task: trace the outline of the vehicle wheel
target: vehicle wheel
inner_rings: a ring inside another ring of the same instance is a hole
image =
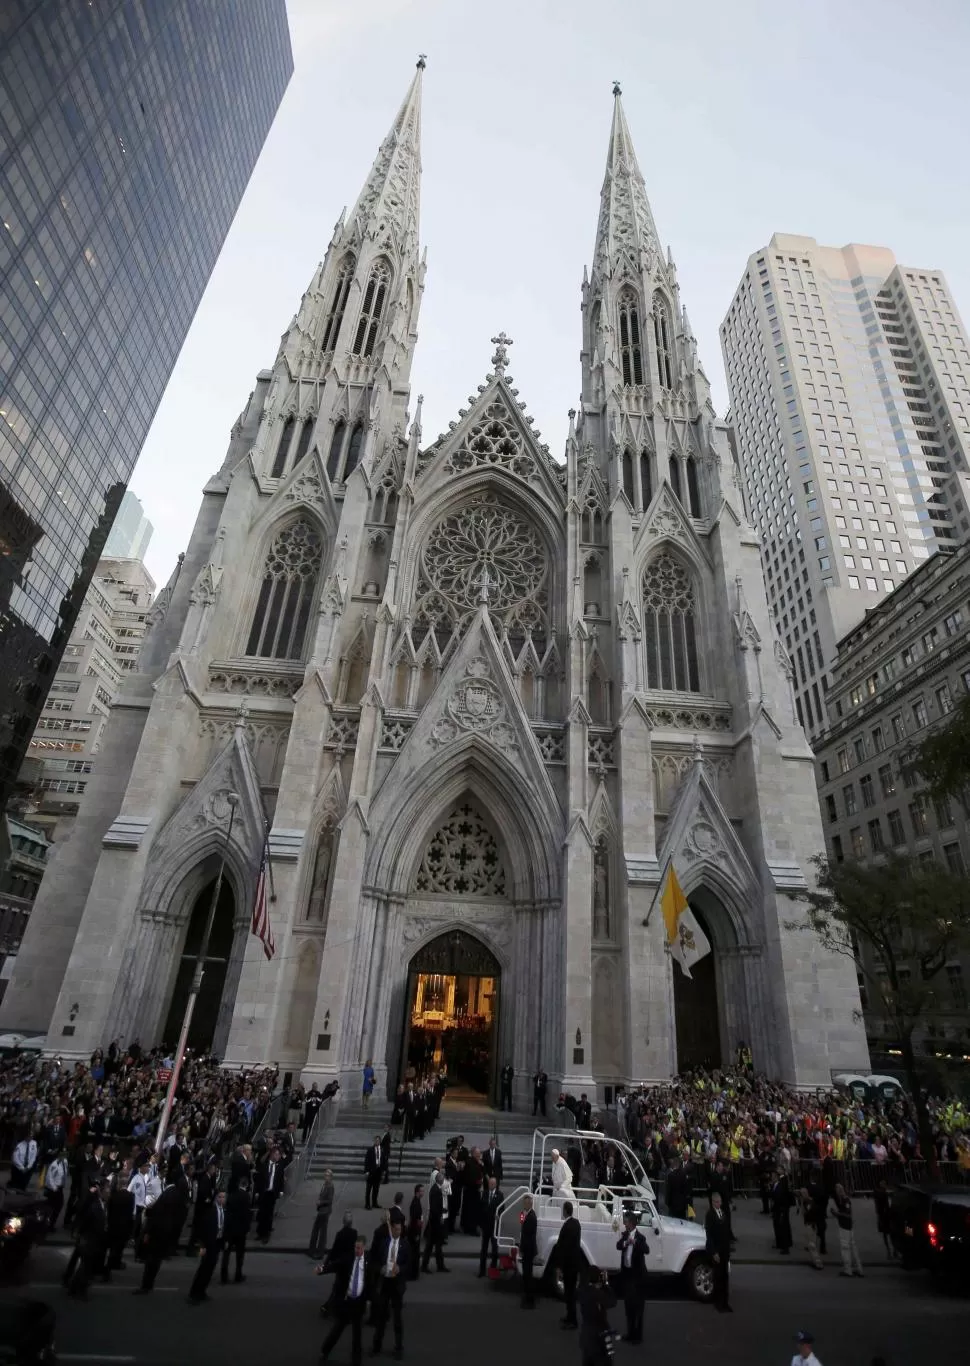
[[[696,1300],[703,1303],[712,1302],[714,1290],[714,1272],[712,1263],[704,1256],[696,1256],[689,1261],[684,1273],[690,1295]]]

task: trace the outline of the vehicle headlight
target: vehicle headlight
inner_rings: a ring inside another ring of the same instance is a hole
[[[8,1236],[13,1235],[20,1232],[23,1226],[23,1220],[18,1216],[9,1216],[4,1221],[0,1231],[3,1235]]]

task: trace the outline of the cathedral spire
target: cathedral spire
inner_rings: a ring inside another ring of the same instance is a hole
[[[614,108],[593,261],[593,275],[601,277],[610,273],[625,252],[635,259],[641,251],[652,256],[659,252],[659,240],[623,107],[620,83],[614,82]]]
[[[385,230],[390,233],[403,258],[417,251],[418,240],[421,163],[420,153],[422,80],[427,58],[422,53],[418,59],[415,72],[406,95],[388,133],[381,144],[371,170],[347,224],[360,240],[367,238],[375,239]]]

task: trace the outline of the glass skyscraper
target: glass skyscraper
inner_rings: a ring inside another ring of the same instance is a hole
[[[0,810],[5,802],[161,396],[293,69],[284,0],[75,0],[8,0],[0,6]]]

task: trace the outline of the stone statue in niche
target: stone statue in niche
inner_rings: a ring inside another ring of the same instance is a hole
[[[609,851],[605,837],[600,837],[595,844],[593,858],[593,929],[594,939],[608,939],[611,935],[611,895],[609,865]]]
[[[323,926],[327,920],[328,898],[334,855],[335,830],[328,824],[321,829],[317,847],[310,894],[307,907],[306,918],[308,922]]]

